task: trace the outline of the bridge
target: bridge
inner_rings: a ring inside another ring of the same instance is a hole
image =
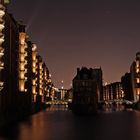
[[[47,105],[68,105],[68,101],[60,100],[54,100],[46,102]]]
[[[133,104],[135,102],[132,101],[120,99],[116,99],[114,100],[110,100],[104,101],[101,103],[110,104],[114,104],[112,103],[121,104]]]

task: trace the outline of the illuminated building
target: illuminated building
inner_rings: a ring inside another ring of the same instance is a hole
[[[115,82],[104,86],[103,89],[104,101],[115,100],[119,100],[123,99],[124,95],[123,91],[122,90],[122,86],[120,82]]]
[[[140,99],[140,53],[139,51],[136,55],[136,57],[130,68],[131,78],[132,82],[132,86],[133,90],[134,101],[139,101]]]
[[[23,25],[19,25],[19,92],[23,92],[21,93],[27,92],[27,88],[26,90],[25,85],[26,80],[27,76],[26,78],[27,69],[25,65],[27,65],[27,62],[26,57],[27,53],[26,49],[28,48],[26,40],[25,26]]]
[[[48,69],[45,63],[44,62],[42,66],[43,70],[43,82],[42,80],[43,86],[42,84],[43,92],[43,97],[42,102],[45,102],[47,95],[47,81],[48,73]]]
[[[36,71],[36,95],[37,93],[36,97],[36,101],[37,105],[40,105],[42,101],[43,91],[43,69],[42,65],[43,65],[42,57],[39,55],[37,55]]]
[[[49,76],[49,72],[48,69],[45,64],[40,57],[37,57],[37,49],[36,45],[31,42],[28,37],[25,30],[25,25],[19,23],[14,19],[12,15],[7,13],[5,6],[9,1],[7,0],[2,0],[4,1],[0,1],[0,114],[6,114],[7,116],[11,113],[12,114],[20,114],[20,115],[30,111],[32,104],[36,102],[37,96],[36,98],[37,93],[41,97],[45,97],[45,95],[49,93],[48,90],[48,82],[50,86],[52,89],[52,82]],[[44,102],[45,98],[41,98],[41,102]]]
[[[0,19],[1,17],[0,23],[0,35],[1,39],[0,40],[0,94],[0,112],[6,112],[16,111],[18,107],[17,106],[17,102],[18,98],[17,94],[18,94],[18,72],[17,68],[18,64],[17,65],[18,54],[17,56],[18,48],[18,25],[16,21],[14,20],[13,16],[9,14],[5,11],[3,14],[5,14],[3,17],[2,14],[2,12],[0,11]],[[5,10],[3,6],[2,8],[2,4],[0,4],[0,10],[3,8],[3,10]],[[2,24],[5,26],[1,26]]]
[[[73,80],[73,94],[72,105],[72,109],[74,113],[92,113],[96,112],[97,108],[98,101],[99,101],[102,90],[102,85],[99,84],[102,83],[102,70],[100,69],[93,69],[91,68],[89,69],[85,67],[80,68],[82,69],[78,68],[77,69],[77,74]]]
[[[37,65],[36,67],[37,57],[37,48],[36,44],[32,44],[32,94],[33,94],[32,98],[32,102],[35,103],[36,101],[36,71]]]

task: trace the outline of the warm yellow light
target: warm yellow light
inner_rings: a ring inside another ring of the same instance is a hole
[[[2,24],[0,24],[0,31],[2,31],[3,30],[5,26]],[[2,38],[3,38],[3,37],[2,36]]]
[[[39,88],[42,89],[42,84],[41,85],[40,83]]]
[[[1,45],[4,41],[4,38],[0,38],[0,43]]]
[[[136,63],[136,67],[139,68],[140,61],[137,60]]]
[[[24,69],[24,63],[20,63],[19,65],[19,69],[23,71]]]
[[[19,35],[19,40],[20,44],[24,45],[25,44],[25,40],[26,34],[23,32],[22,31]]]
[[[36,102],[36,95],[33,96],[33,101]]]
[[[25,51],[24,45],[20,45],[19,51],[20,53],[24,53]]]
[[[32,93],[35,94],[36,92],[36,87],[34,86],[32,86]]]
[[[36,80],[32,80],[32,85],[36,85]]]
[[[136,81],[138,83],[140,83],[140,78],[137,78]]]
[[[32,51],[36,51],[37,47],[36,44],[33,44]]]
[[[19,75],[20,80],[21,79],[22,79],[26,78],[24,76],[24,71],[21,71]]]
[[[51,79],[48,79],[49,84],[51,81]]]
[[[25,60],[25,66],[27,64],[27,60]]]
[[[33,73],[37,72],[36,71],[36,68],[32,68]]]
[[[43,79],[41,75],[38,77],[41,79]]]
[[[25,52],[25,57],[28,56],[27,52]]]
[[[4,62],[0,62],[0,67],[3,67],[4,66]]]
[[[33,61],[37,60],[36,59],[36,55],[33,54],[32,57]]]
[[[33,61],[32,65],[35,69],[36,66],[36,63],[34,62]]]
[[[5,11],[1,10],[0,11],[0,17],[3,17],[5,15]]]
[[[140,88],[137,88],[136,91],[137,94],[140,95]]]
[[[39,64],[39,69],[42,70],[42,63]]]
[[[24,85],[25,87],[24,82],[24,80],[19,80],[19,91],[23,91],[22,92],[25,90]]]
[[[139,73],[140,72],[140,68],[136,68],[136,73]]]
[[[39,94],[42,95],[42,89],[39,89]]]

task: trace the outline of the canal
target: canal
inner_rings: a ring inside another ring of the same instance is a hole
[[[122,111],[119,110],[115,111],[108,110],[104,111],[100,111],[97,115],[93,116],[76,116],[70,111],[63,107],[57,106],[51,108],[38,113],[23,121],[16,124],[14,124],[2,129],[0,132],[0,140],[140,140],[140,112],[132,110]]]

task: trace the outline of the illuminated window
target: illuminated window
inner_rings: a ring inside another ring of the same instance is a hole
[[[25,33],[20,33],[19,36],[20,44],[24,45],[25,43]]]
[[[136,73],[139,73],[140,72],[140,68],[136,68]]]
[[[36,87],[34,85],[32,88],[32,93],[35,94],[36,92]]]
[[[36,85],[36,80],[32,80],[32,84],[35,85]]]
[[[136,67],[139,68],[139,64],[140,62],[138,61],[136,61]]]
[[[34,67],[36,67],[36,63],[34,61],[32,65]]]
[[[22,63],[23,62],[25,61],[25,57],[24,54],[19,54],[19,59]]]
[[[20,45],[19,51],[20,53],[24,53],[25,51],[24,49],[24,45]]]
[[[34,68],[32,70],[34,74],[36,72],[36,68]]]
[[[27,52],[26,51],[25,56],[28,56]]]
[[[19,83],[19,89],[20,91],[24,91],[25,89],[24,88],[25,84],[24,86],[24,80],[20,80]]]
[[[139,96],[140,92],[140,88],[137,88],[136,91],[136,92]]]
[[[24,75],[24,71],[21,71],[19,77],[20,79],[24,79],[25,78]]]
[[[25,60],[25,64],[27,64],[27,60]]]
[[[140,83],[140,78],[137,78],[136,81],[136,83]]]
[[[43,70],[42,69],[42,64],[39,64],[39,69]]]
[[[43,79],[41,75],[38,77],[41,79]]]
[[[34,52],[32,55],[32,60],[35,61],[36,60],[36,56]]]
[[[42,89],[39,89],[39,94],[42,95]]]
[[[24,70],[24,63],[21,63],[19,67],[20,70]]]

